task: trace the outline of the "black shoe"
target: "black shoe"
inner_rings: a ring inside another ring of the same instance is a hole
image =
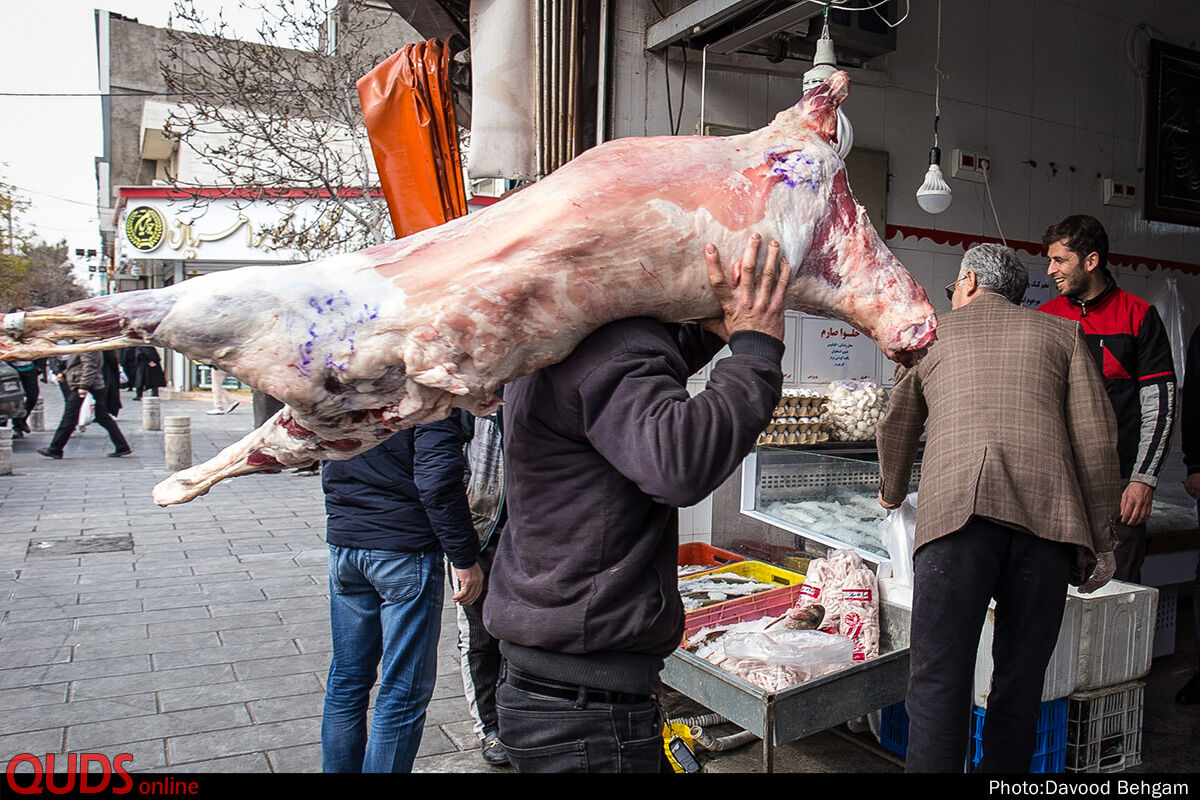
[[[48,448],[39,448],[36,452],[41,455],[47,457],[54,459],[62,459],[63,456],[62,452],[52,450]]]
[[[16,440],[17,439],[24,439],[24,432],[19,430],[14,430],[12,434],[12,439]]]
[[[120,457],[131,454],[132,452],[131,448],[125,447],[114,451],[107,454],[108,457]]]
[[[1178,692],[1175,698],[1176,704],[1191,705],[1195,705],[1200,704],[1200,672],[1197,672]]]
[[[484,759],[488,764],[499,766],[509,764],[509,760],[505,750],[496,733],[491,733],[486,735],[481,744],[481,751]]]

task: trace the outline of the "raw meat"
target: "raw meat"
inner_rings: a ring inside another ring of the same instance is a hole
[[[615,140],[590,150],[547,178],[485,210],[385,245],[292,267],[250,267],[202,276],[167,288],[111,295],[5,318],[0,358],[10,360],[151,342],[220,368],[288,405],[275,418],[207,463],[180,472],[155,487],[155,501],[163,505],[191,500],[225,477],[352,456],[371,448],[401,428],[444,417],[454,405],[485,414],[499,404],[493,394],[502,383],[564,358],[590,331],[613,320],[641,315],[679,322],[719,316],[720,307],[708,281],[702,248],[712,241],[727,258],[740,251],[751,231],[778,240],[794,272],[788,292],[788,307],[839,318],[870,335],[890,358],[911,365],[934,338],[936,319],[924,292],[883,244],[848,188],[844,165],[827,143],[836,133],[836,109],[849,91],[846,74],[837,73],[764,128],[738,137],[659,137]]]

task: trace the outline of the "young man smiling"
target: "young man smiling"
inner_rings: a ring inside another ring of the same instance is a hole
[[[1166,330],[1155,308],[1144,300],[1119,288],[1107,267],[1108,237],[1099,220],[1087,215],[1073,215],[1048,228],[1042,238],[1049,261],[1047,272],[1061,294],[1040,307],[1041,311],[1081,323],[1090,349],[1099,366],[1118,422],[1118,450],[1122,477],[1127,483],[1122,495],[1116,554],[1118,580],[1138,582],[1145,555],[1145,524],[1150,514],[1155,487],[1169,447],[1176,411],[1176,379]]]

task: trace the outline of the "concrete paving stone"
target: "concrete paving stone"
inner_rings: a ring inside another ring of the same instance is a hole
[[[275,773],[321,773],[321,745],[317,743],[294,747],[282,748],[268,751],[267,756]]]
[[[320,742],[320,716],[258,725],[235,729],[175,736],[168,739],[167,746],[173,762],[184,763],[279,749],[294,746],[315,744]]]
[[[7,714],[10,710],[40,705],[48,705],[67,701],[69,683],[64,681],[37,686],[0,690],[0,706]]]
[[[484,773],[516,773],[509,767],[494,767],[488,764],[480,757],[476,759],[464,758],[463,753],[453,752],[415,759],[412,773],[433,774],[461,774]]]
[[[454,743],[438,727],[430,726],[427,721],[417,753],[417,758],[460,752]]]
[[[121,720],[69,725],[67,732],[67,750],[83,751],[99,745],[124,741],[132,736],[138,739],[166,738],[191,734],[221,731],[229,731],[249,725],[251,721],[244,704],[239,703],[133,717]]]
[[[322,621],[328,628],[330,613],[327,596],[325,602],[318,606],[308,606],[282,609],[279,613],[286,624],[292,624],[310,621]]]
[[[106,602],[74,605],[66,607],[19,608],[8,612],[7,621],[18,622],[59,619],[67,617],[107,617],[114,614],[131,613],[142,610],[141,602],[137,600],[122,600]]]
[[[4,731],[9,732],[44,729],[48,727],[64,727],[86,723],[144,716],[157,713],[158,709],[155,695],[151,691],[117,697],[85,701],[72,701],[6,710],[4,720]]]
[[[79,603],[110,602],[122,596],[131,599],[137,598],[145,602],[165,598],[193,596],[199,596],[203,594],[203,590],[193,583],[180,586],[154,587],[143,588],[135,586],[117,591],[89,591],[79,592]]]
[[[315,691],[307,694],[263,699],[247,703],[250,714],[255,724],[269,723],[303,718],[321,714],[324,700],[324,691]]]
[[[258,773],[268,773],[272,771],[270,763],[265,753],[251,753],[242,755],[183,764],[170,764],[170,771],[172,775],[180,775],[210,773],[233,774]]]
[[[74,593],[46,594],[28,593],[23,596],[11,596],[20,590],[12,589],[9,597],[0,602],[0,611],[12,611],[43,608],[56,608],[63,609],[77,606],[79,602],[80,588],[76,585]]]
[[[135,588],[141,590],[163,588],[188,587],[196,585],[196,576],[189,574],[185,574],[165,577],[150,577],[137,579]]]
[[[235,555],[218,558],[210,558],[203,561],[190,560],[189,564],[195,575],[199,576],[232,572],[247,569]]]
[[[144,741],[99,745],[87,751],[107,755],[110,760],[121,754],[127,753],[133,756],[133,760],[123,765],[132,776],[140,773],[161,771],[166,765],[165,744],[164,739],[153,739]],[[56,755],[56,768],[58,763],[66,764],[69,752],[61,749]]]
[[[121,626],[138,623],[149,624],[190,620],[210,617],[209,610],[204,606],[187,606],[179,608],[166,609],[155,611],[144,611],[116,614],[99,617],[87,617],[75,619],[75,630],[81,630],[94,627]]]
[[[190,565],[159,567],[146,564],[134,563],[134,571],[136,579],[151,578],[186,577],[194,574]]]
[[[126,676],[149,672],[151,668],[150,657],[145,654],[104,659],[8,669],[0,669],[0,689],[15,688],[25,686],[36,686],[61,681],[71,681],[94,677],[119,675]]]
[[[79,644],[75,647],[74,661],[82,661],[92,658],[104,658],[114,656],[122,653],[129,654],[145,653],[155,655],[221,647],[221,641],[215,632],[200,632],[180,635],[148,637],[144,639]]]
[[[24,753],[29,753],[39,757],[49,753],[56,753],[63,752],[65,729],[60,727],[8,734],[0,734],[0,764],[7,765],[14,756]]]
[[[459,751],[479,751],[481,741],[475,731],[473,720],[463,720],[450,723],[445,723],[438,726]]]
[[[300,645],[301,637],[317,639],[323,638],[328,640],[330,636],[329,625],[318,621],[285,625],[262,626],[253,628],[233,627],[218,631],[223,645],[229,645],[276,639],[289,639],[297,642],[301,652],[312,652],[323,651],[318,645],[308,649]]]
[[[262,627],[281,628],[284,624],[277,612],[264,612],[256,614],[245,614],[232,617],[205,617],[197,619],[151,624],[149,628],[151,636],[157,636],[203,632],[201,631],[244,630],[252,631]]]
[[[187,607],[208,606],[214,603],[237,602],[250,602],[265,598],[260,590],[253,585],[239,586],[228,584],[223,587],[193,595],[186,595],[157,597],[143,601],[145,610],[150,611],[182,608]]]
[[[158,652],[151,657],[157,670],[222,663],[238,663],[244,660],[258,660],[298,655],[298,651],[294,644],[290,641],[269,641],[178,652]]]
[[[167,689],[158,692],[159,705],[162,711],[171,711],[204,707],[216,704],[243,703],[296,695],[323,696],[324,691],[314,673],[276,676],[254,680],[230,681]]]
[[[327,653],[311,653],[273,658],[258,658],[235,662],[233,666],[240,680],[251,680],[273,676],[293,675],[311,673],[323,678],[328,672],[330,659]]]
[[[100,626],[72,631],[66,635],[62,643],[67,644],[78,644],[107,642],[111,641],[144,639],[149,635],[148,626],[144,624],[122,626]]]
[[[68,662],[72,660],[72,647],[32,647],[33,642],[5,639],[4,644],[3,665],[5,669],[35,666]]]
[[[269,610],[281,612],[307,608],[324,608],[327,615],[329,603],[328,595],[321,596],[311,596],[307,595],[290,598],[263,599],[255,602],[228,602],[212,607],[212,616],[229,615]]]
[[[439,725],[471,719],[465,698],[457,697],[450,697],[430,701],[426,714],[426,724]]]
[[[465,698],[461,672],[456,672],[458,673],[438,675],[435,682],[432,699]]]
[[[79,679],[71,682],[70,695],[72,702],[82,700],[121,696],[127,694],[149,691],[162,692],[177,689],[202,690],[206,687],[217,687],[237,680],[237,676],[229,663],[155,671],[134,676],[125,675]]]
[[[309,580],[306,575],[304,584],[298,581],[295,585],[280,587],[269,587],[262,590],[269,600],[285,600],[309,596],[328,597],[328,587]]]
[[[328,630],[322,635],[305,636],[296,638],[295,642],[301,653],[332,653],[332,640]]]

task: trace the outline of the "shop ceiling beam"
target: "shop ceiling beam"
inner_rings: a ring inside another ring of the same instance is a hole
[[[661,49],[687,38],[701,34],[714,26],[725,22],[742,12],[764,3],[765,0],[695,0],[680,10],[649,26],[646,35],[646,50],[652,51]]]
[[[822,6],[811,2],[798,2],[793,5],[741,29],[708,46],[708,53],[728,54],[804,22],[822,13]]]

